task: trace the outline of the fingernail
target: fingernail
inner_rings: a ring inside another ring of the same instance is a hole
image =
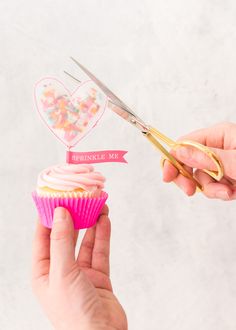
[[[67,213],[65,208],[61,207],[57,207],[54,211],[54,220],[53,218],[54,223],[62,222],[65,221],[66,217],[67,217]]]
[[[229,193],[227,191],[223,190],[216,192],[216,197],[223,200],[229,200],[230,198]]]
[[[184,190],[185,194],[189,197],[190,197],[195,193],[193,191],[188,189],[189,188],[185,188]]]

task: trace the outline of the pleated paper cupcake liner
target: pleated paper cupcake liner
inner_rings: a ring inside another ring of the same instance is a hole
[[[105,192],[101,192],[101,195],[98,197],[80,197],[76,198],[54,197],[42,196],[38,195],[35,190],[32,194],[33,199],[37,208],[41,222],[44,226],[48,228],[52,228],[54,209],[60,206],[66,208],[70,213],[72,217],[74,224],[74,228],[77,229],[89,228],[96,224],[97,220],[106,201],[109,195]]]

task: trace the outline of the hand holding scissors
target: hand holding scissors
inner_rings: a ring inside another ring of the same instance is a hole
[[[139,130],[144,136],[148,140],[163,154],[162,163],[162,167],[166,159],[185,177],[191,180],[201,192],[203,189],[201,183],[197,180],[193,174],[186,170],[183,164],[162,145],[160,141],[161,141],[165,144],[171,149],[175,150],[181,147],[194,148],[206,155],[210,159],[214,165],[214,170],[203,169],[203,171],[212,177],[214,180],[219,181],[221,180],[224,174],[223,165],[219,157],[209,148],[202,144],[195,141],[187,140],[180,141],[176,142],[171,139],[163,134],[153,127],[148,125],[139,117],[121,100],[109,89],[100,81],[87,69],[83,66],[76,60],[72,58],[72,59],[80,68],[107,96],[109,100],[109,105],[112,110],[121,117],[127,121]],[[64,72],[74,79],[78,81],[79,80],[67,72]]]
[[[210,159],[196,149],[184,148],[177,149],[175,155],[180,161],[189,166],[197,169],[195,172],[195,177],[200,182],[203,187],[203,192],[206,197],[219,199],[227,201],[236,199],[236,124],[232,123],[220,123],[210,127],[201,129],[185,135],[184,139],[190,139],[203,144],[211,148],[220,158],[224,166],[224,177],[218,182],[202,171],[202,169],[206,168],[210,170],[214,168]],[[165,162],[163,170],[163,180],[166,182],[174,182],[188,195],[193,195],[195,191],[195,187],[194,184],[181,175],[169,162]]]

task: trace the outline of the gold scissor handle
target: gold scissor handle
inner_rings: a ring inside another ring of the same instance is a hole
[[[206,155],[215,165],[216,169],[216,171],[206,170],[208,169],[202,169],[202,171],[206,173],[216,180],[216,181],[220,181],[224,175],[223,165],[219,157],[209,148],[197,142],[188,140],[183,140],[185,141],[180,141],[176,142],[174,148],[175,150],[180,147],[191,147],[196,149],[200,151]]]
[[[181,163],[163,147],[160,143],[156,138],[158,138],[168,145],[171,149],[176,149],[183,146],[189,147],[193,147],[199,150],[208,156],[214,163],[216,165],[217,171],[210,171],[206,169],[202,170],[218,181],[223,177],[224,173],[223,169],[223,165],[221,161],[218,157],[212,150],[205,146],[196,142],[192,141],[185,141],[175,142],[161,133],[157,130],[155,128],[149,127],[148,132],[145,133],[146,138],[157,148],[158,148],[163,155],[162,164],[163,165],[166,158],[174,167],[178,169],[181,174],[186,177],[193,181],[196,185],[198,189],[202,191],[203,189],[201,185],[184,167],[182,163]]]

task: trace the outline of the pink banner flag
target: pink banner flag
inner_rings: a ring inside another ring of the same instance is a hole
[[[84,152],[77,152],[67,151],[66,157],[67,163],[74,164],[89,164],[96,163],[115,162],[126,163],[128,162],[124,159],[124,155],[128,152],[127,151],[119,150],[103,150],[105,151]]]

